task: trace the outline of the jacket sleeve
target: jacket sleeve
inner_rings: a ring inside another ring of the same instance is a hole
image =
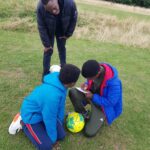
[[[57,117],[59,102],[59,97],[54,97],[52,98],[56,101],[53,102],[53,100],[49,100],[49,103],[46,103],[43,107],[42,111],[43,121],[45,125],[47,133],[50,138],[53,144],[54,142],[55,144],[57,137]]]
[[[45,23],[43,13],[41,9],[39,7],[37,10],[37,21],[38,27],[40,38],[44,47],[48,47],[52,46],[52,44],[49,38],[48,31],[47,33],[47,28]]]
[[[92,102],[99,106],[114,106],[118,101],[121,95],[121,89],[120,85],[114,85],[107,87],[107,96],[103,97],[105,96],[101,96],[98,94],[94,94],[92,100]]]
[[[68,37],[72,36],[73,33],[75,29],[77,21],[78,15],[78,14],[75,2],[73,2],[71,13],[71,17],[69,26],[67,30],[66,35]]]
[[[62,98],[59,104],[58,113],[58,118],[61,122],[63,125],[64,121],[65,107],[65,98],[67,97],[62,97]]]

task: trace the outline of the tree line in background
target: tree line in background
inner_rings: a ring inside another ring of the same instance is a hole
[[[150,0],[106,0],[104,1],[109,1],[113,2],[126,4],[129,5],[141,6],[142,7],[150,8]]]

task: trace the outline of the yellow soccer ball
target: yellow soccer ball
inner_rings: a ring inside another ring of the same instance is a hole
[[[75,112],[72,112],[71,114],[70,112],[66,120],[66,125],[68,130],[74,133],[80,132],[84,127],[85,123],[83,116],[79,113]]]

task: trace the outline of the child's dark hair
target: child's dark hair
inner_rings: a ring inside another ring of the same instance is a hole
[[[97,76],[97,72],[98,73],[100,69],[99,64],[96,60],[89,60],[85,62],[82,67],[82,73],[83,77],[87,78],[94,77],[96,74]]]
[[[80,69],[74,65],[70,64],[65,64],[61,69],[60,71],[59,78],[62,83],[65,84],[75,83],[78,79],[80,74]]]

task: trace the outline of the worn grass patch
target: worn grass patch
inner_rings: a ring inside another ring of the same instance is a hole
[[[121,44],[136,46],[143,47],[150,47],[150,30],[149,25],[150,27],[150,22],[140,21],[138,21],[132,18],[131,17],[123,20],[119,20],[117,17],[113,16],[100,14],[84,12],[85,13],[80,13],[78,25],[78,27],[75,33],[75,36],[78,38],[82,38],[91,40],[94,39],[97,41],[105,41],[113,42],[111,43],[117,42]]]

